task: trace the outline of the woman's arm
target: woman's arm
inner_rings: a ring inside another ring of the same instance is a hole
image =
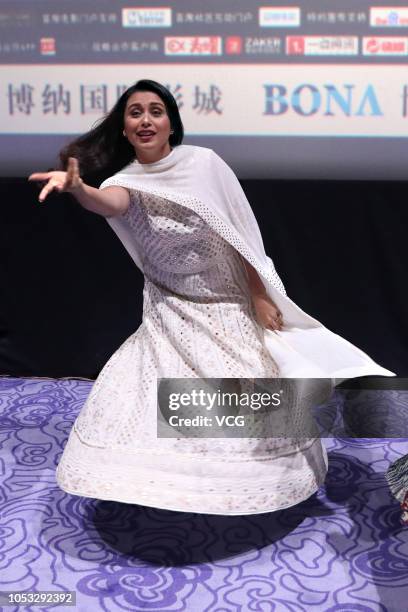
[[[254,267],[242,257],[247,274],[249,287],[258,322],[261,326],[276,331],[281,331],[283,322],[281,313],[277,307],[269,297],[266,292],[265,286]]]
[[[84,183],[79,174],[78,161],[74,158],[69,158],[67,171],[54,171],[46,173],[35,173],[30,176],[28,180],[37,181],[47,181],[39,196],[39,201],[43,202],[50,192],[54,190],[61,192],[70,192],[84,208],[97,214],[107,217],[112,217],[126,212],[130,202],[129,192],[125,188],[117,186],[108,187],[102,190],[92,187]]]
[[[88,210],[106,217],[113,217],[124,213],[128,209],[130,201],[129,193],[125,188],[118,186],[113,186],[107,187],[101,190],[90,186],[82,182],[81,186],[76,190],[71,192],[81,205]]]

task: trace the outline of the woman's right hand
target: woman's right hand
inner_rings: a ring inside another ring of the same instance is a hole
[[[81,190],[83,185],[83,182],[79,174],[79,167],[77,158],[70,157],[68,160],[67,171],[53,171],[45,173],[35,173],[30,175],[28,179],[30,181],[39,181],[41,182],[48,181],[41,191],[38,198],[40,202],[43,202],[48,195],[54,190],[61,192],[69,192],[74,194]]]

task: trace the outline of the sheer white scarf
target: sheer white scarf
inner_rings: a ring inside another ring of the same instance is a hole
[[[344,339],[328,330],[319,322],[304,312],[286,296],[284,288],[271,259],[266,255],[258,223],[236,176],[226,163],[211,149],[189,145],[176,146],[166,157],[154,163],[144,164],[134,161],[118,173],[101,184],[100,189],[117,184],[130,190],[145,192],[162,197],[189,208],[201,216],[213,229],[233,246],[257,271],[264,283],[268,294],[283,313],[284,327],[279,333],[264,329],[265,344],[279,366],[282,377],[323,377],[341,380],[358,376],[373,375],[393,376],[392,372],[378,365],[362,351]],[[122,215],[106,219],[138,267],[143,271],[137,241],[127,220]]]

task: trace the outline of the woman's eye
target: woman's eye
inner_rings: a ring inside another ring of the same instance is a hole
[[[162,115],[162,111],[160,110],[156,110],[152,111],[152,113],[153,116],[158,116]],[[139,111],[132,111],[131,114],[132,117],[136,117],[141,115],[141,112]]]

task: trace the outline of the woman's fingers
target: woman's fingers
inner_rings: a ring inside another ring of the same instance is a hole
[[[68,162],[67,169],[66,184],[65,186],[70,188],[78,186],[79,182],[79,167],[77,158],[69,157]]]
[[[45,173],[34,173],[30,175],[28,181],[47,182],[47,183],[42,189],[38,198],[40,202],[44,201],[47,196],[54,190],[60,192],[68,190],[73,187],[77,187],[81,180],[78,174],[78,161],[72,158],[69,167],[69,172],[61,171],[52,171]]]
[[[72,157],[70,157],[68,161],[68,167],[71,168],[72,168],[73,172],[79,176],[79,166],[78,161],[76,158]]]
[[[51,181],[47,183],[47,184],[42,190],[39,195],[38,200],[42,203],[45,199],[54,188],[55,186]]]
[[[61,191],[63,190],[63,185],[61,185],[61,183],[51,180],[50,180],[40,193],[39,198],[38,198],[40,202],[44,201],[45,199],[54,189],[60,192]]]
[[[48,173],[35,173],[31,174],[28,178],[29,181],[45,181],[51,178],[52,177],[52,173],[50,172]]]
[[[38,199],[41,203],[44,200],[53,188],[51,181],[54,172],[47,172],[45,173],[33,173],[28,177],[28,181],[33,181],[40,182],[49,181],[42,189],[39,195]]]
[[[281,318],[277,316],[278,317],[269,319],[267,326],[267,327],[273,331],[281,331],[282,327],[282,320]]]
[[[270,298],[262,295],[255,295],[253,298],[253,303],[255,310],[257,322],[263,327],[275,331],[281,331],[283,326],[283,315],[279,309]]]
[[[273,331],[276,331],[278,328],[277,323],[273,320],[269,319],[264,326],[269,329]]]
[[[73,180],[75,172],[74,158],[69,157],[66,172],[67,172],[66,177],[66,185],[71,186],[71,184]]]

